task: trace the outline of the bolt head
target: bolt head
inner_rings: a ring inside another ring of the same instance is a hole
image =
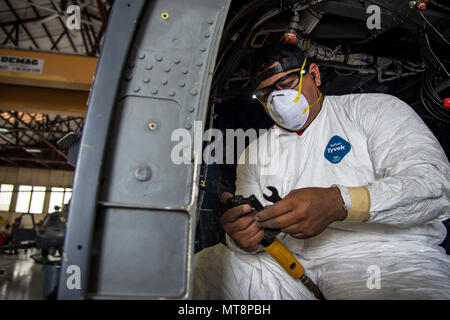
[[[151,178],[152,174],[150,167],[149,167],[146,165],[139,165],[135,170],[135,172],[134,173],[137,180],[142,182],[147,181]]]

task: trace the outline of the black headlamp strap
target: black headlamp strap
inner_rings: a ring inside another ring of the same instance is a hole
[[[294,56],[290,56],[292,57],[284,57],[276,60],[280,62],[280,64],[274,67],[263,72],[255,77],[255,80],[257,84],[272,76],[276,74],[296,68],[301,68],[303,61],[303,60],[298,57]]]

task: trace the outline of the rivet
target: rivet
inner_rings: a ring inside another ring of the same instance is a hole
[[[133,88],[134,93],[135,92],[139,92],[140,91],[140,87],[138,86],[137,86]]]
[[[125,77],[126,80],[129,81],[132,79],[132,74],[131,73],[127,73]]]
[[[196,65],[200,67],[203,65],[203,62],[199,60],[199,61],[196,62]]]
[[[211,19],[210,19],[206,22],[211,25],[213,24],[213,20]]]
[[[169,82],[168,81],[166,78],[163,78],[161,81],[162,84],[165,85]]]
[[[170,72],[171,70],[172,69],[168,66],[166,67],[165,67],[164,71],[166,72]]]
[[[140,58],[138,59],[144,59],[146,55],[144,54],[146,53],[141,52],[143,53],[140,53],[138,57]]]
[[[174,58],[173,62],[176,64],[179,64],[181,62],[180,58]]]
[[[187,74],[188,73],[188,69],[186,68],[185,67],[182,71],[183,74]]]
[[[205,47],[201,47],[200,50],[201,52],[205,52],[206,50],[206,48]]]
[[[209,38],[210,36],[210,32],[209,34],[208,32],[204,34],[205,39],[206,38]]]
[[[150,179],[152,174],[150,167],[149,167],[145,165],[139,165],[135,170],[135,172],[134,173],[137,180],[142,182],[146,181]]]
[[[145,83],[149,83],[151,79],[149,78],[151,77],[146,76],[143,81]]]
[[[128,64],[129,69],[130,68],[134,68],[135,67],[135,63],[132,61],[131,60]]]
[[[192,127],[192,123],[190,121],[186,121],[185,126],[186,129],[191,129]]]
[[[190,112],[193,112],[195,110],[195,106],[193,105],[190,106],[186,109]]]
[[[168,91],[169,96],[175,96],[176,92],[175,91],[171,89],[171,90]]]
[[[160,62],[164,59],[163,58],[161,55],[157,55],[156,58],[157,61]]]
[[[183,81],[179,81],[178,85],[181,87],[184,87],[185,86],[185,82]]]
[[[153,89],[151,92],[153,93],[151,94],[157,94],[158,92],[158,90],[157,89]]]
[[[153,121],[151,121],[150,123],[149,121],[148,128],[152,131],[153,131],[157,129],[157,122]]]
[[[196,89],[192,89],[191,93],[194,97],[195,96],[198,94],[198,90]]]

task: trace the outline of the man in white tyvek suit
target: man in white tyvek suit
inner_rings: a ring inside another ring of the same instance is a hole
[[[393,96],[382,94],[357,94],[322,97],[319,88],[321,81],[318,66],[312,63],[308,65],[301,51],[293,46],[276,44],[263,49],[256,69],[257,97],[271,117],[277,124],[246,149],[247,156],[259,142],[259,162],[255,164],[239,164],[237,169],[236,194],[247,196],[254,194],[267,208],[256,214],[247,204],[226,211],[222,217],[228,247],[220,244],[204,249],[196,255],[194,265],[194,298],[205,299],[314,299],[313,295],[297,280],[292,279],[260,245],[265,228],[280,228],[282,232],[278,237],[303,265],[307,274],[319,287],[327,299],[450,299],[450,259],[439,245],[447,234],[442,222],[450,217],[450,172],[449,163],[439,143],[417,114],[406,104]],[[263,199],[263,193],[270,194],[266,186],[275,186],[284,199],[273,205]],[[268,135],[277,141],[268,149]],[[221,198],[225,200],[232,195],[224,193]],[[270,162],[270,171],[265,167]]]

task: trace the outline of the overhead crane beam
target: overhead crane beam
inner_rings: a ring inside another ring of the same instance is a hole
[[[4,49],[0,49],[0,108],[4,110],[12,110],[67,115],[84,116],[86,112],[86,106],[89,92],[95,73],[98,58],[92,57],[31,51]],[[27,72],[20,72],[19,69],[28,66],[34,69]]]
[[[27,112],[35,112],[47,114],[55,114],[73,116],[85,116],[86,112],[86,107],[89,93],[86,91],[82,91],[55,89],[33,87],[14,85],[0,84],[0,110],[13,110]]]
[[[92,57],[53,53],[5,49],[0,49],[0,83],[22,85],[49,88],[89,91],[94,76],[97,63],[97,57]],[[31,72],[18,72],[16,67],[22,67],[28,65],[39,71]],[[35,66],[39,63],[43,64],[40,68]]]

